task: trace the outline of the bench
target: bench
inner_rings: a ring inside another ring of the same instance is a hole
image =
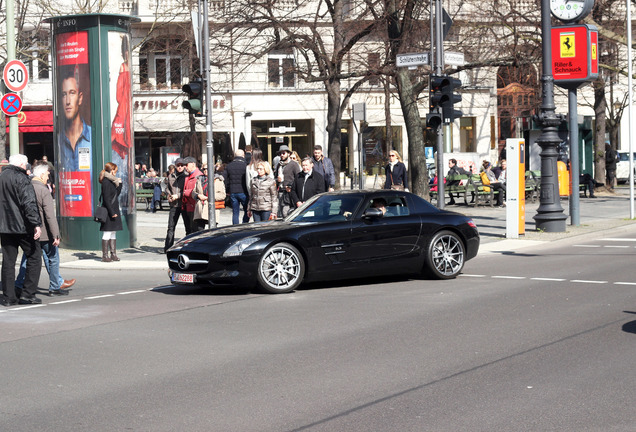
[[[494,190],[494,188],[487,185],[484,185],[479,174],[474,174],[470,176],[465,193],[465,201],[470,205],[477,206],[481,204],[486,205],[487,203],[490,207],[494,207],[494,195],[500,192]],[[469,194],[472,202],[468,203],[468,198]]]
[[[469,182],[469,175],[453,175],[451,176],[447,176],[445,179],[444,189],[445,193],[452,197],[453,200],[463,198],[465,205],[466,203],[466,188]],[[437,190],[431,190],[429,193],[431,201],[436,198],[438,193]],[[434,184],[433,187],[438,185]]]

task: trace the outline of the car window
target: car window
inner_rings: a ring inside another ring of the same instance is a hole
[[[383,195],[375,197],[368,202],[365,207],[365,210],[372,207],[384,208],[384,217],[391,217],[406,216],[410,214],[410,211],[405,197],[397,195]]]
[[[290,219],[296,222],[312,222],[335,221],[342,221],[351,220],[354,213],[362,201],[362,197],[358,195],[347,195],[343,196],[333,195],[319,196],[319,198],[305,206],[305,205],[290,215]]]

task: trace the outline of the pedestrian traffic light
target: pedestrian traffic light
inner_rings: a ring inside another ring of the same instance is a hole
[[[440,104],[442,108],[442,114],[445,123],[451,123],[456,119],[462,117],[463,113],[460,111],[454,109],[454,104],[461,102],[462,98],[459,94],[455,93],[455,89],[459,88],[462,84],[461,80],[449,77],[445,77],[443,81],[441,90],[442,94]]]
[[[182,86],[182,91],[188,94],[188,100],[182,102],[182,107],[188,109],[189,113],[198,116],[202,116],[203,98],[202,91],[203,93],[203,81],[200,79],[196,79],[187,84]]]
[[[429,112],[426,119],[426,128],[437,129],[442,123],[442,111],[440,103],[441,103],[443,95],[442,90],[446,77],[437,75],[431,75],[429,81]]]

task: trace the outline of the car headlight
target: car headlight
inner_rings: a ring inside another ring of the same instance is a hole
[[[260,239],[257,237],[251,237],[243,239],[238,241],[233,244],[227,249],[225,251],[222,256],[223,258],[231,257],[240,256],[244,250],[252,244]]]

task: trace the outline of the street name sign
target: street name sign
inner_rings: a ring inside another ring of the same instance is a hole
[[[445,51],[444,54],[444,60],[445,64],[455,66],[463,66],[465,63],[465,58],[464,53],[454,52]]]
[[[396,58],[396,67],[415,67],[421,65],[429,65],[429,53],[428,52],[424,53],[397,54]]]
[[[29,76],[27,68],[21,60],[11,60],[5,65],[3,72],[3,79],[6,86],[10,91],[17,92],[23,90],[28,83]]]
[[[0,101],[0,108],[5,115],[10,116],[14,116],[18,114],[22,109],[22,100],[17,94],[13,93],[6,93]]]

